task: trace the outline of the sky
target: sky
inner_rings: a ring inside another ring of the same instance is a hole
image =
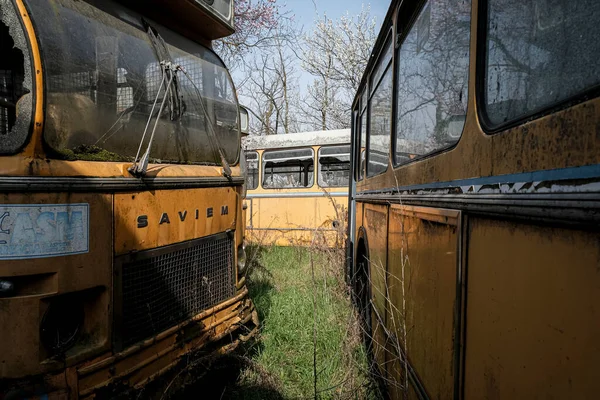
[[[374,0],[367,2],[360,0],[284,0],[285,8],[295,15],[296,21],[302,26],[304,26],[304,32],[312,31],[313,23],[317,16],[317,13],[322,16],[324,12],[328,18],[336,19],[349,12],[351,16],[359,13],[363,5],[370,5],[371,9],[371,15],[377,18],[378,30],[388,9],[390,4],[390,0]]]
[[[370,1],[356,0],[284,0],[285,8],[293,14],[295,19],[302,28],[304,33],[308,34],[313,30],[315,21],[324,14],[330,19],[335,20],[341,17],[347,13],[351,16],[359,14],[363,7],[370,7],[370,15],[376,19],[376,34],[378,33],[384,18],[390,5],[391,1],[387,0],[374,0]],[[308,84],[313,78],[306,72],[300,70],[299,77],[299,82],[302,92]]]

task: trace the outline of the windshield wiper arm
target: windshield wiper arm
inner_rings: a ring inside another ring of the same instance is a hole
[[[171,62],[169,63],[175,64],[165,42],[162,37],[155,28],[150,25],[146,20],[142,18],[142,23],[146,30],[148,37],[158,61],[163,61],[166,63]],[[179,95],[179,88],[178,77],[174,76],[172,87],[170,87],[166,94],[168,97],[169,115],[171,120],[175,120],[181,117],[183,113],[183,109],[181,99]]]
[[[163,72],[163,77],[156,96],[146,125],[141,139],[133,165],[127,170],[135,176],[142,176],[146,174],[149,161],[150,153],[154,137],[161,115],[163,112],[168,96],[169,91],[174,81],[176,72],[181,67],[170,62],[161,61],[160,65]],[[168,81],[165,89],[164,94],[152,131],[146,150],[140,159],[139,157],[142,146],[149,127],[154,114],[154,111],[160,97],[162,87],[167,79],[168,76]]]

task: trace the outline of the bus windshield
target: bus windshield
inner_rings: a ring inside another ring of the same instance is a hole
[[[153,163],[184,163],[219,164],[220,160],[210,141],[209,132],[214,130],[227,162],[237,163],[239,148],[239,116],[237,99],[230,75],[217,55],[208,48],[184,38],[152,22],[148,23],[151,30],[159,35],[159,44],[167,51],[161,53],[149,35],[141,17],[117,4],[108,2],[100,19],[97,9],[85,2],[66,0],[29,1],[32,16],[36,21],[41,49],[47,55],[44,66],[46,95],[46,118],[44,132],[45,144],[59,156],[71,159],[86,159],[112,161],[129,161],[135,156],[152,112],[151,131],[165,93],[169,100],[159,118],[150,154]],[[160,63],[166,61],[181,67],[174,82],[169,86],[164,82]]]

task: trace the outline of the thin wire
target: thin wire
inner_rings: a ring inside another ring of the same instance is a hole
[[[138,101],[138,104],[135,104],[131,107],[125,108],[127,109],[122,110],[120,114],[113,124],[108,129],[94,144],[95,145],[96,145],[105,138],[104,142],[105,142],[114,136],[120,130],[116,130],[109,135],[113,129],[119,122],[127,112],[129,110],[136,107],[139,103]],[[142,87],[140,84],[132,95],[132,99],[135,99],[137,94],[141,91]],[[105,136],[110,135],[107,137]]]
[[[144,158],[148,158],[149,154],[155,133],[157,127],[160,120],[160,116],[162,113],[168,97],[166,94],[163,98],[159,111],[157,118],[155,119],[155,123],[150,137],[146,152],[145,153],[143,157]],[[165,91],[165,94],[170,87],[174,79],[175,75],[171,70],[170,78]]]
[[[189,80],[193,86],[199,98],[201,107],[203,112],[209,123],[208,124],[209,137],[213,151],[217,153],[220,157],[223,168],[226,175],[231,176],[231,170],[229,165],[225,158],[223,153],[217,136],[214,130],[213,124],[211,119],[206,109],[202,95],[199,89],[193,80],[184,68],[180,66],[179,68]]]

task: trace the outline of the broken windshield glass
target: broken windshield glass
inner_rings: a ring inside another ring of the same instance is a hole
[[[30,54],[22,24],[14,4],[7,0],[0,0],[0,53],[3,57],[0,57],[0,154],[9,154],[18,151],[24,144],[29,134],[33,112],[33,98],[31,94],[33,85],[31,73],[31,63]]]

